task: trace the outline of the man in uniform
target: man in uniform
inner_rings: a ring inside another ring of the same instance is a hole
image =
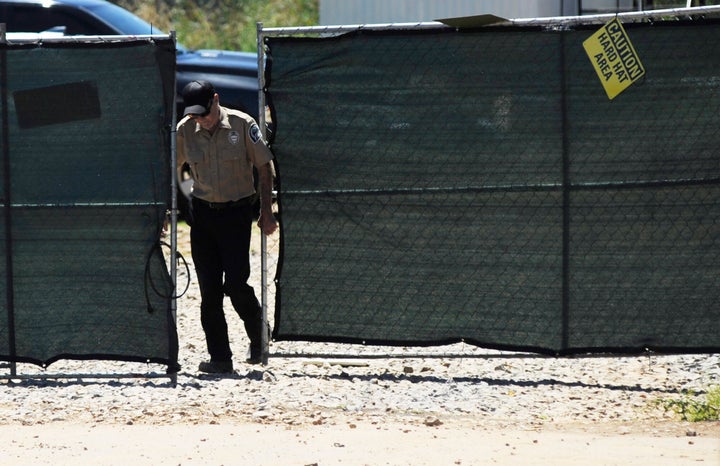
[[[250,343],[249,363],[256,364],[262,361],[262,310],[253,289],[247,282],[250,275],[249,250],[256,194],[253,172],[255,166],[259,177],[260,213],[258,224],[263,234],[269,235],[275,232],[278,226],[272,210],[271,194],[273,173],[273,156],[262,137],[260,129],[252,117],[244,113],[221,106],[213,85],[206,81],[192,81],[181,91],[185,106],[183,119],[178,123],[176,145],[178,173],[187,162],[193,181],[191,208],[191,248],[201,295],[201,323],[205,334],[210,360],[201,363],[198,370],[209,373],[233,373],[232,353],[229,345],[228,330],[223,308],[224,294],[229,297],[234,308],[243,321]]]

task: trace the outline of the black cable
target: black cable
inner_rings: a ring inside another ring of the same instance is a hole
[[[176,260],[181,260],[186,272],[187,279],[185,287],[181,294],[174,294],[166,295],[161,292],[155,284],[150,269],[150,262],[156,250],[160,250],[160,254],[162,257],[162,247],[164,246],[168,248],[172,247],[164,241],[158,241],[151,250],[146,261],[145,270],[145,284],[144,289],[148,312],[150,313],[155,312],[150,302],[148,283],[156,295],[166,299],[178,299],[184,295],[188,291],[190,284],[190,270],[189,265],[180,252],[175,251],[176,256]]]

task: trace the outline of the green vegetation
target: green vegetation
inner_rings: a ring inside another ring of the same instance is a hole
[[[720,420],[720,385],[707,391],[704,400],[698,398],[694,392],[688,392],[680,399],[675,399],[659,400],[657,403],[667,411],[673,411],[681,416],[683,420],[694,422],[707,421],[715,421]]]
[[[257,51],[257,23],[262,22],[264,27],[305,26],[317,25],[319,21],[319,0],[109,0],[131,11],[165,32],[175,31],[179,43],[191,49],[208,48],[245,51]]]

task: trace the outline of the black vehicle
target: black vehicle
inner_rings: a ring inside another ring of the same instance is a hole
[[[130,12],[104,0],[0,0],[0,23],[4,23],[8,33],[20,32],[29,33],[50,32],[67,36],[86,35],[90,36],[109,35],[138,36],[164,33]],[[224,106],[244,111],[257,119],[258,113],[258,62],[256,53],[218,50],[189,50],[177,43],[176,73],[177,97],[177,108],[179,113],[184,108],[180,92],[187,83],[193,80],[206,80],[212,82],[221,97]],[[178,181],[183,197],[177,196],[181,213],[185,210],[192,183],[187,176]]]
[[[76,35],[144,35],[164,33],[130,12],[104,0],[0,0],[0,23],[6,23],[6,32],[40,32],[51,31],[61,33],[67,36]],[[258,108],[258,65],[256,53],[218,50],[189,50],[177,44],[177,85],[178,93],[189,82],[196,79],[203,79],[212,82],[223,99],[223,105],[241,110],[257,118]],[[178,107],[182,107],[182,101],[178,96]]]

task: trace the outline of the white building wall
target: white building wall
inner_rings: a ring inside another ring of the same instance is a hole
[[[432,21],[445,18],[491,14],[505,18],[522,18],[556,16],[567,14],[577,14],[577,12],[563,12],[563,3],[572,4],[576,9],[577,1],[561,0],[320,0],[320,25],[376,24]]]
[[[641,0],[319,0],[320,25],[378,24],[434,21],[439,19],[490,14],[509,19],[563,16],[630,11],[634,9],[642,10],[645,2]]]

